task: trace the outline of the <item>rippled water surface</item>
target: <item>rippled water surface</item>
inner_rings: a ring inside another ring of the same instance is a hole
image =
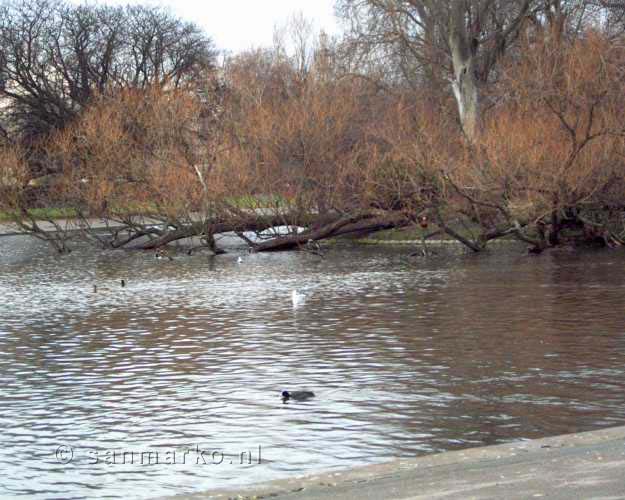
[[[91,253],[83,249],[61,259],[42,247],[11,236],[0,241],[0,498],[143,498],[245,484],[324,470],[340,469],[402,457],[625,424],[625,254],[610,252],[527,257],[517,248],[480,256],[449,253],[426,260],[407,257],[409,249],[335,248],[325,259],[297,253],[246,256],[239,265],[237,255],[181,257],[172,262],[157,261],[145,253]],[[278,394],[285,389],[310,389],[318,396],[308,402],[283,404]],[[289,295],[294,288],[306,293],[306,301],[294,310]]]

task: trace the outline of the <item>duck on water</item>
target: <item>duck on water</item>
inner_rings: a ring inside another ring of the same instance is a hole
[[[283,391],[281,396],[284,403],[291,400],[296,401],[306,401],[316,396],[312,391]]]
[[[157,260],[161,260],[166,259],[170,261],[174,260],[172,256],[166,251],[163,249],[158,249],[155,253],[155,257]]]

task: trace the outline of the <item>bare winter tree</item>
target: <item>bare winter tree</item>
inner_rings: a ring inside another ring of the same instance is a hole
[[[416,82],[434,87],[449,83],[456,101],[461,124],[467,137],[473,141],[479,130],[482,116],[481,108],[486,86],[495,77],[498,61],[514,47],[520,33],[526,28],[549,29],[564,36],[578,34],[592,24],[619,37],[624,28],[625,2],[618,0],[336,0],[337,13],[346,21],[351,45],[365,60],[376,59],[386,61],[388,65],[397,66],[400,74],[412,84]]]
[[[64,126],[76,116],[93,95],[129,87],[143,87],[154,84],[178,86],[198,78],[213,67],[215,54],[211,40],[196,25],[182,21],[161,8],[139,6],[113,7],[90,4],[76,6],[61,0],[12,0],[3,2],[0,8],[0,58],[2,78],[0,97],[4,100],[3,113],[9,131],[21,133],[22,138],[34,139]]]
[[[517,37],[524,22],[539,3],[533,0],[337,0],[337,12],[348,22],[354,47],[365,52],[376,52],[379,57],[392,57],[404,67],[403,73],[410,78],[427,78],[430,84],[448,81],[455,97],[462,126],[467,137],[472,140],[478,132],[480,120],[480,101],[482,89],[500,57]]]

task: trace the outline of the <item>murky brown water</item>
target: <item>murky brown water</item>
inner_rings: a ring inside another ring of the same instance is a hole
[[[439,256],[428,261],[406,258],[407,250],[372,248],[336,249],[323,261],[306,254],[254,255],[237,264],[235,255],[212,259],[200,256],[163,263],[143,254],[77,252],[61,259],[36,246],[25,249],[17,238],[0,238],[0,498],[143,498],[238,485],[312,472],[344,468],[434,452],[593,429],[625,423],[625,253],[566,254],[533,258],[512,249],[485,256],[459,255]],[[311,389],[318,397],[306,403],[283,404],[278,394],[284,389]],[[301,307],[293,309],[289,293],[296,287],[309,297]],[[129,286],[122,290],[117,282],[127,278]]]

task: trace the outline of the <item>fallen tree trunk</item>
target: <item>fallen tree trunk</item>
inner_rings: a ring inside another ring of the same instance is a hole
[[[336,221],[296,234],[280,237],[254,245],[253,250],[257,252],[283,251],[295,249],[301,247],[310,241],[315,241],[362,232],[372,232],[408,226],[413,222],[404,213],[397,213],[375,214],[369,213],[342,218]]]
[[[212,235],[231,232],[237,233],[250,232],[261,232],[274,227],[287,225],[292,226],[298,226],[303,225],[308,226],[319,222],[319,220],[310,218],[304,218],[300,216],[295,216],[291,217],[283,215],[277,215],[265,217],[251,217],[247,219],[241,219],[230,222],[222,221],[199,221],[165,233],[165,234],[138,247],[143,250],[154,250],[179,240],[199,236],[212,234]],[[325,223],[329,220],[335,220],[337,216],[331,218],[325,217],[321,219]]]
[[[161,236],[139,246],[140,250],[155,250],[174,242],[183,239],[196,236],[203,234],[205,226],[197,223],[167,232]]]
[[[137,245],[136,249],[145,251],[156,250],[180,240],[196,237],[205,237],[208,245],[215,234],[238,233],[254,252],[286,251],[300,248],[309,242],[356,234],[361,235],[385,230],[410,226],[415,221],[403,212],[372,211],[354,215],[344,215],[333,213],[321,215],[283,214],[264,216],[239,217],[231,221],[219,220],[200,220],[190,223],[181,223],[175,228],[162,223],[168,229],[158,230],[146,225],[127,224],[116,228],[112,238],[107,242],[110,248],[123,248],[144,237],[150,237],[150,240]],[[261,242],[244,237],[244,233],[249,232],[258,234],[271,228],[283,226],[305,228],[304,232],[287,234],[283,236],[268,237]],[[37,226],[27,228],[37,235]],[[88,232],[92,229],[87,227],[81,229]],[[124,237],[120,237],[123,232],[129,233]],[[211,248],[218,254],[219,249]]]
[[[336,215],[313,218],[306,221],[308,229],[300,233],[276,237],[259,243],[245,239],[254,252],[286,251],[296,249],[301,247],[310,241],[316,241],[353,234],[368,233],[408,226],[414,222],[403,213],[383,213],[376,212],[343,217]],[[300,227],[304,221],[300,219],[289,220],[283,216],[276,216],[267,218],[253,219],[233,223],[225,222],[214,223],[210,224],[211,233],[216,234],[230,232],[240,233],[245,232],[260,232],[273,227],[286,225]],[[206,223],[196,223],[167,233],[141,246],[142,250],[154,250],[178,240],[206,234]]]

